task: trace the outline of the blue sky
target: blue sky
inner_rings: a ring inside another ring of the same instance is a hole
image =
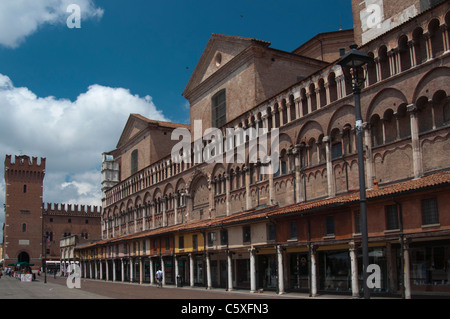
[[[96,0],[92,3],[105,11],[100,19],[84,19],[81,11],[81,29],[69,29],[65,24],[43,25],[16,49],[0,48],[0,72],[10,77],[16,86],[25,86],[39,96],[52,96],[74,100],[92,84],[127,88],[134,94],[152,96],[154,103],[174,122],[185,122],[188,117],[188,109],[182,107],[186,101],[181,94],[211,34],[218,33],[256,38],[271,42],[274,48],[291,51],[318,33],[337,30],[341,21],[344,29],[352,28],[351,0],[308,1],[290,0],[277,1],[259,0],[206,1],[202,0]]]
[[[22,154],[48,158],[44,190],[44,202],[59,203],[100,204],[100,177],[101,153],[114,148],[130,113],[140,113],[150,118],[185,123],[189,121],[189,108],[185,99],[181,95],[212,33],[216,33],[255,38],[271,42],[273,48],[291,51],[320,32],[353,28],[350,0],[299,1],[239,0],[220,1],[210,0],[22,0],[0,0],[0,115],[0,157],[4,160],[6,154]],[[65,11],[69,4],[78,4],[81,9],[81,29],[69,29],[65,22],[70,15]],[[4,203],[3,168],[0,172],[0,204]]]

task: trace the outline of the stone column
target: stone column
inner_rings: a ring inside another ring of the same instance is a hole
[[[409,247],[409,241],[405,240],[403,247],[404,263],[404,289],[405,299],[411,299],[411,295],[410,274],[410,268]]]
[[[174,201],[174,224],[177,225],[178,223],[178,203],[180,199],[179,198],[180,194],[176,192],[175,194]]]
[[[226,202],[226,215],[229,216],[231,211],[230,194],[230,175],[228,174],[224,174],[225,184]]]
[[[298,98],[294,101],[295,107],[296,119],[300,118],[301,114],[300,109],[301,103],[300,98]]]
[[[113,272],[113,282],[116,282],[116,264],[115,259],[112,260]]]
[[[349,249],[351,264],[351,279],[352,295],[355,299],[359,297],[359,292],[358,271],[357,250],[357,246],[353,240],[349,244]]]
[[[366,122],[363,125],[364,143],[366,147],[365,152],[366,157],[365,161],[366,175],[366,185],[369,189],[373,187],[374,171],[373,163],[372,144],[370,128],[370,124]]]
[[[246,166],[243,169],[245,175],[245,179],[246,197],[246,208],[247,210],[251,209],[252,203],[251,205],[251,200],[250,181],[250,168]],[[250,165],[249,163],[248,165]]]
[[[232,271],[232,253],[229,251],[228,250],[227,257],[227,271],[228,277],[227,275],[228,285],[228,291],[232,291],[233,289]]]
[[[132,283],[134,279],[134,259],[130,257],[129,259],[130,265],[129,264],[130,278],[130,283]]]
[[[192,254],[189,254],[190,271],[190,287],[194,287],[194,259]]]
[[[151,258],[149,258],[150,276],[150,284],[154,284],[154,270],[153,259]]]
[[[302,202],[305,200],[304,195],[301,179],[301,170],[300,165],[299,150],[297,146],[298,145],[296,145],[293,151],[295,170],[295,181],[296,203]]]
[[[256,259],[255,253],[255,249],[251,248],[250,250],[249,248],[250,258],[250,292],[255,293],[256,291],[256,263],[255,259]]]
[[[449,35],[449,31],[448,33],[449,27],[449,26],[445,24],[441,25],[441,28],[443,40],[443,46],[444,52],[446,52],[450,50]]]
[[[142,284],[143,282],[143,258],[141,257],[139,257],[139,284]]]
[[[407,106],[408,113],[410,113],[411,127],[411,134],[413,154],[413,164],[414,176],[416,179],[421,177],[423,174],[422,155],[420,150],[419,131],[417,113],[417,107],[414,103]]]
[[[211,279],[211,275],[210,258],[210,254],[208,253],[206,253],[206,266],[207,282],[206,287],[207,289],[211,289],[212,285]]]
[[[165,266],[163,257],[160,257],[161,269],[163,275],[162,282],[162,286],[165,286]]]
[[[409,48],[410,56],[411,68],[415,66],[416,66],[416,54],[415,49],[414,40],[412,40],[407,43]]]
[[[278,266],[277,264],[278,274],[278,294],[285,294],[284,285],[284,270],[283,265],[284,265],[283,261],[284,257],[283,248],[279,245],[278,244],[276,248],[277,250],[277,258]]]
[[[310,249],[311,271],[311,289],[310,293],[312,297],[316,297],[317,295],[317,263],[316,261],[317,257],[316,252],[317,246],[311,244]]]
[[[329,136],[325,136],[322,140],[325,144],[326,152],[326,161],[327,175],[328,193],[328,197],[332,197],[335,196],[335,184],[333,170],[332,164],[331,147],[331,139]]]
[[[177,287],[179,272],[178,259],[176,255],[174,257],[175,273],[175,283]]]
[[[124,282],[124,272],[125,274],[124,269],[124,262],[123,258],[119,259],[121,260],[121,281]]]

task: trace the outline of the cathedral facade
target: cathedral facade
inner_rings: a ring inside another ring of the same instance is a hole
[[[156,270],[163,269],[165,284],[176,285],[177,279],[190,286],[220,287],[225,289],[274,290],[280,293],[303,290],[314,296],[321,292],[338,292],[359,296],[362,289],[362,269],[358,168],[355,133],[355,110],[352,90],[337,62],[354,42],[374,60],[364,68],[366,76],[361,95],[370,262],[381,268],[381,284],[372,292],[406,296],[425,293],[450,293],[450,171],[450,68],[449,1],[402,1],[401,5],[388,0],[374,1],[376,10],[371,12],[366,1],[353,1],[355,29],[321,33],[292,52],[273,49],[267,41],[217,34],[212,35],[183,93],[190,104],[190,125],[154,121],[137,114],[131,114],[115,150],[105,153],[102,168],[103,180],[102,241],[77,247],[76,252],[85,277],[107,280],[153,283]],[[195,160],[197,155],[219,140],[195,135],[200,122],[202,134],[207,128],[217,128],[221,133],[221,148],[234,154],[225,160],[208,162]],[[250,156],[255,153],[253,141],[260,129],[264,129],[268,138],[277,134],[277,145],[266,144],[263,154],[275,153],[280,165],[267,175],[265,158]],[[180,128],[191,133],[190,151],[173,152]],[[370,17],[377,9],[384,14]]]

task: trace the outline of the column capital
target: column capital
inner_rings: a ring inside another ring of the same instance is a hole
[[[326,143],[330,143],[331,141],[331,137],[329,136],[325,136],[322,138],[322,142]]]
[[[411,104],[407,105],[407,111],[412,114],[415,114],[417,112],[417,108],[416,104]]]

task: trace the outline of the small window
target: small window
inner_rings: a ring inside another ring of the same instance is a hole
[[[194,250],[197,250],[198,248],[198,237],[197,235],[193,235],[192,240],[192,245]]]
[[[25,223],[23,223],[22,226],[22,232],[26,232],[26,228],[27,228]]]
[[[296,239],[298,238],[297,227],[297,223],[296,221],[292,221],[291,223],[290,221],[290,239]]]
[[[326,219],[326,227],[325,231],[327,236],[333,236],[335,231],[334,228],[334,217],[332,216],[327,216]]]
[[[436,198],[430,198],[432,199],[428,199],[422,200],[422,224],[424,225],[439,224],[438,207]]]
[[[276,239],[276,228],[274,224],[271,223],[267,225],[267,237],[268,241],[275,241]]]
[[[228,243],[228,231],[224,229],[225,230],[221,230],[220,232],[221,240],[220,238],[221,242],[221,245],[227,245]]]
[[[243,242],[246,243],[250,243],[251,241],[251,230],[250,226],[247,226],[243,227]]]
[[[399,229],[399,225],[398,212],[397,205],[389,205],[385,207],[386,215],[386,229],[389,230]]]
[[[208,235],[208,247],[213,247],[213,244],[216,239],[216,233],[214,232],[209,232]]]
[[[168,237],[166,237],[165,242],[165,249],[166,251],[170,251],[170,238]]]
[[[138,151],[137,149],[133,151],[131,155],[131,173],[132,175],[136,173],[138,170]]]
[[[27,185],[25,185],[27,184],[23,185],[23,193],[26,193],[27,191]]]
[[[361,234],[361,216],[359,211],[358,211],[354,213],[355,221],[355,234]]]
[[[180,249],[184,249],[184,237],[182,236],[180,236],[178,240],[179,242],[178,248]]]
[[[226,124],[226,92],[227,91],[223,90],[214,95],[211,102],[211,108],[212,124],[215,128],[219,128]]]
[[[340,48],[339,51],[341,57],[345,55],[345,50],[346,52],[345,48]]]

